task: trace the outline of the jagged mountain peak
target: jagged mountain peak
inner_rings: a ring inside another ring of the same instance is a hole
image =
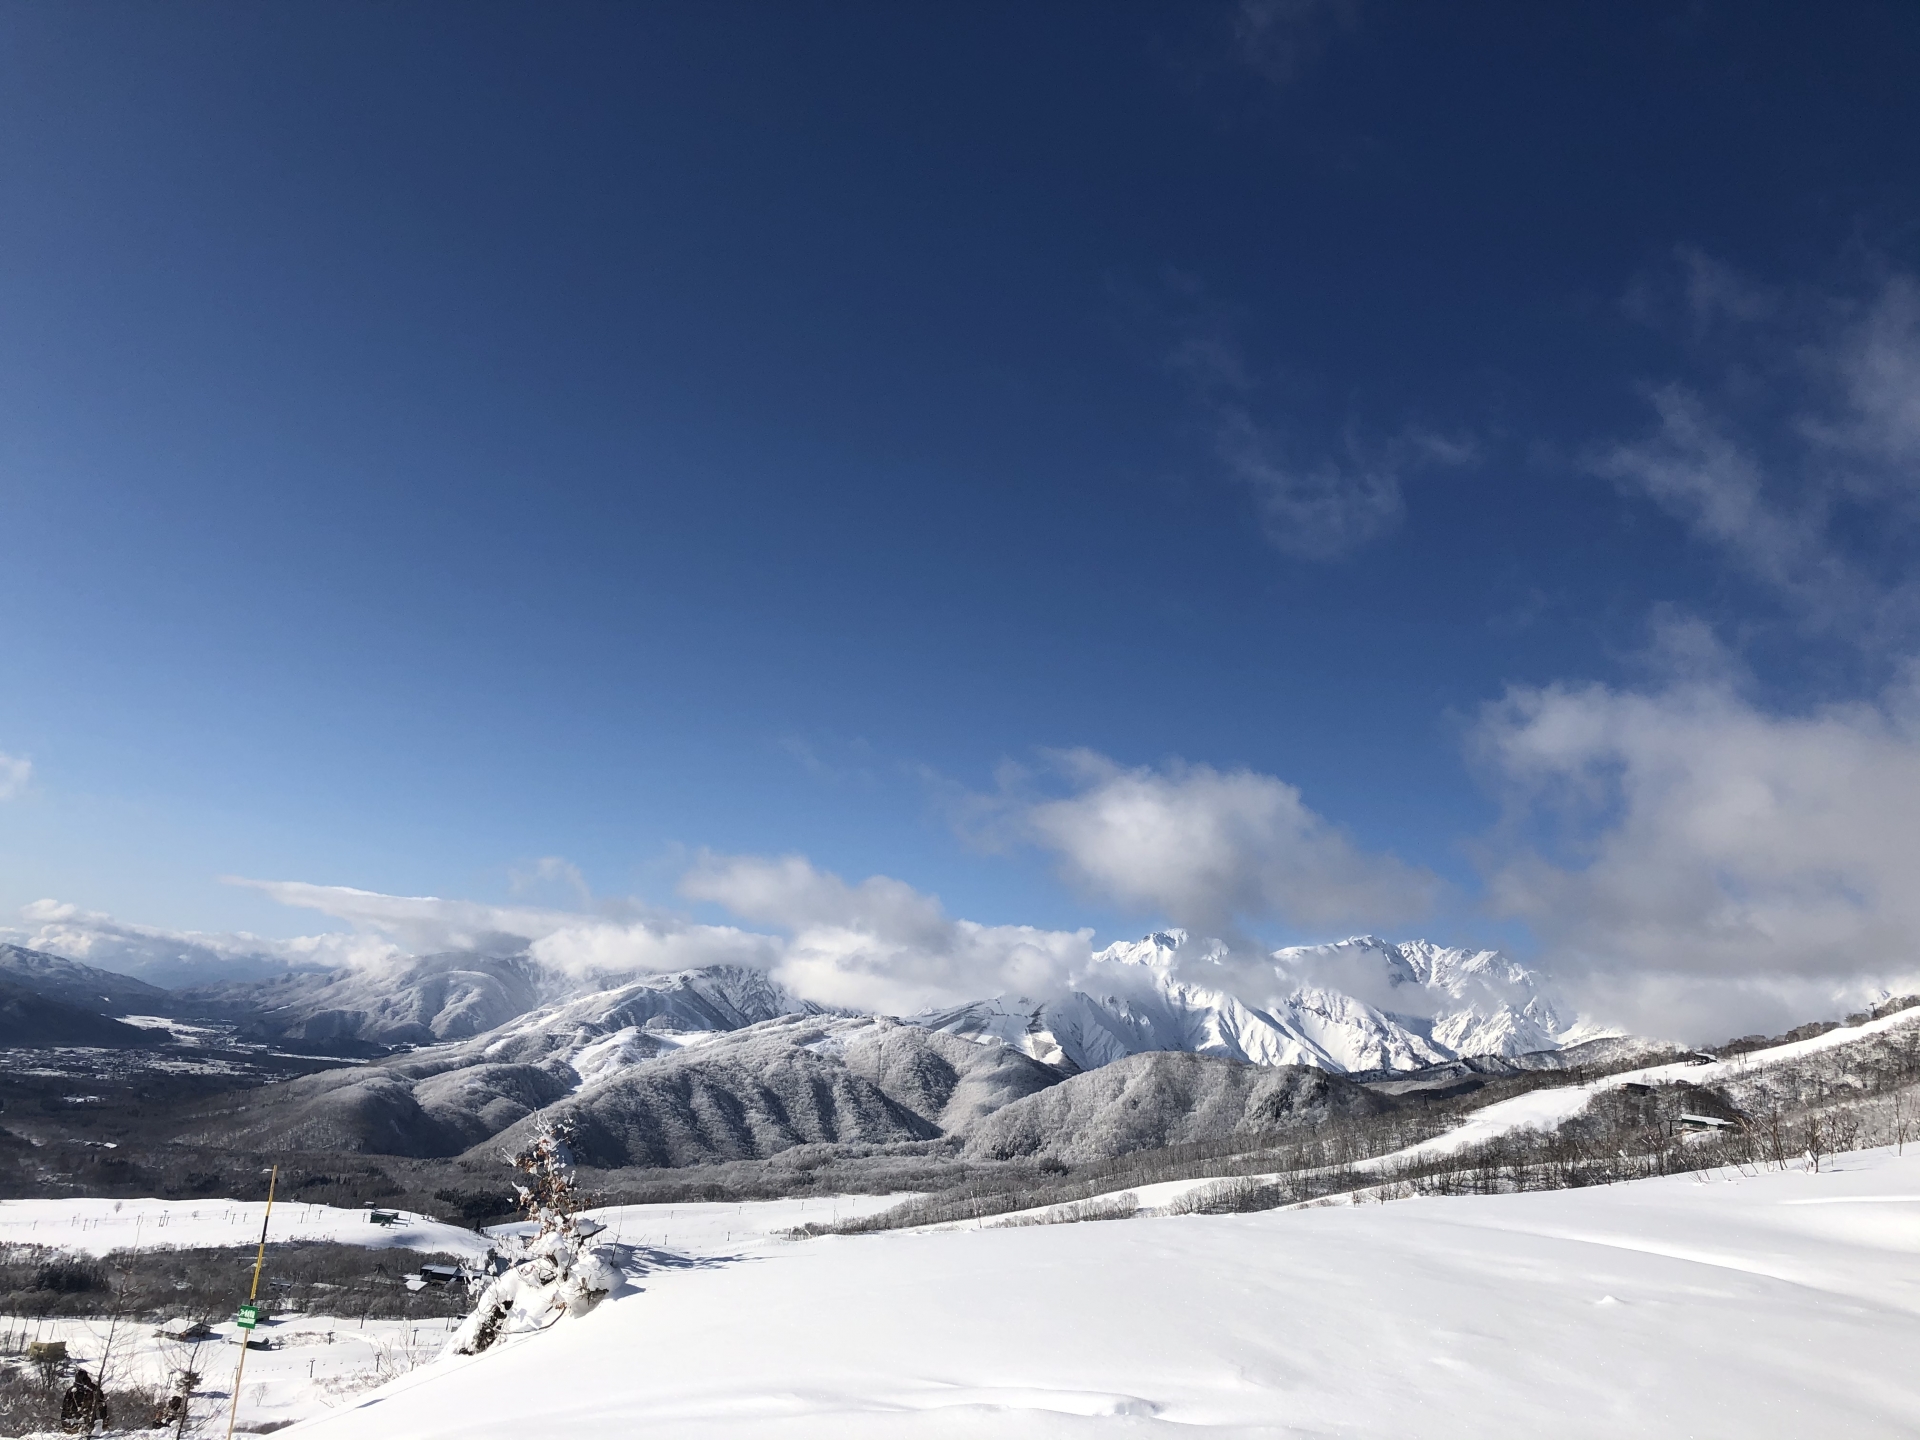
[[[1335,1071],[1410,1069],[1467,1055],[1511,1055],[1559,1047],[1570,1034],[1538,976],[1497,950],[1468,950],[1423,940],[1395,943],[1368,934],[1320,945],[1286,947],[1261,960],[1234,957],[1216,943],[1196,946],[1184,931],[1159,931],[1103,949],[1065,994],[1053,997],[1002,997],[914,1017],[918,1023],[979,1040],[998,1040],[1041,1060],[1084,1070],[1147,1051],[1184,1051],[1268,1065],[1303,1064]]]

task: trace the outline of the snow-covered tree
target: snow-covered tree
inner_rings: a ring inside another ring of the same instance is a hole
[[[451,1348],[457,1354],[478,1354],[510,1335],[544,1329],[566,1315],[583,1315],[619,1285],[619,1272],[588,1245],[604,1227],[576,1211],[580,1199],[570,1146],[571,1127],[542,1118],[528,1146],[509,1160],[525,1179],[515,1186],[523,1212],[533,1228],[530,1233],[504,1241],[494,1254],[489,1276],[471,1313],[452,1337]]]

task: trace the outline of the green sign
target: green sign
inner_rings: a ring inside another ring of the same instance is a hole
[[[247,1303],[240,1308],[237,1317],[237,1326],[244,1330],[250,1330],[256,1327],[258,1318],[259,1308],[255,1303]]]

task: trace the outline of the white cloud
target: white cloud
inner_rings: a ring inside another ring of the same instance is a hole
[[[525,949],[542,962],[571,973],[660,973],[718,963],[773,967],[780,951],[772,937],[757,936],[729,927],[697,924],[628,903],[611,914],[525,906],[505,906],[428,896],[394,896],[347,887],[317,885],[304,882],[238,880],[233,882],[263,891],[282,904],[315,910],[352,925],[359,933],[390,938],[400,953],[421,954],[459,950],[510,952]],[[579,872],[562,862],[548,871],[563,881],[575,880]]]
[[[1817,487],[1804,490],[1796,510],[1769,494],[1765,470],[1755,455],[1732,438],[1699,398],[1678,385],[1666,385],[1649,394],[1660,421],[1654,434],[1636,443],[1618,445],[1595,461],[1599,472],[1637,487],[1704,537],[1726,550],[1756,577],[1799,601],[1819,619],[1828,620],[1838,613],[1858,613],[1867,599],[1863,581],[1826,539],[1826,501]]]
[[[680,886],[689,899],[719,903],[742,918],[776,926],[787,933],[773,974],[797,993],[827,1004],[900,1013],[1003,993],[1031,995],[1050,993],[1091,957],[1091,931],[1064,932],[1012,925],[993,926],[948,917],[937,899],[894,879],[876,876],[852,885],[796,856],[775,858],[705,856]]]
[[[229,877],[228,883],[263,892],[281,905],[312,910],[352,925],[357,932],[389,937],[414,954],[467,949],[517,949],[583,918],[572,911],[502,906],[428,896],[395,896],[343,886],[321,885],[296,881],[268,881]]]
[[[1513,689],[1481,718],[1478,749],[1512,804],[1510,830],[1491,858],[1488,898],[1497,913],[1526,920],[1546,946],[1546,961],[1563,979],[1585,983],[1588,1005],[1647,1032],[1705,1039],[1737,1029],[1772,1028],[1857,1003],[1882,990],[1920,985],[1920,792],[1920,689],[1909,679],[1874,701],[1787,715],[1768,713],[1747,699],[1723,672],[1639,692],[1596,685]]]
[[[578,976],[663,973],[721,963],[765,969],[803,998],[830,1005],[899,1013],[1001,993],[1037,994],[1052,991],[1091,956],[1091,933],[986,925],[946,916],[937,900],[885,876],[851,884],[794,856],[776,859],[704,855],[682,885],[688,898],[720,904],[774,933],[702,923],[629,903],[613,913],[506,906],[428,896],[403,896],[295,881],[235,881],[290,906],[319,912],[352,927],[351,931],[278,941],[244,933],[177,932],[129,923],[52,901],[36,902],[23,912],[33,929],[16,934],[28,946],[169,984],[255,978],[293,968],[365,968],[403,963],[415,955],[465,949],[509,953],[525,950],[542,963]]]
[[[358,968],[386,963],[402,952],[390,941],[368,934],[328,934],[280,940],[239,932],[178,931],[119,921],[113,916],[45,898],[23,907],[21,914],[28,928],[9,932],[21,945],[166,985],[260,978],[296,969]]]
[[[778,938],[724,926],[692,924],[666,919],[634,919],[623,921],[579,915],[574,921],[533,940],[527,948],[535,959],[571,974],[657,974],[721,964],[775,970],[783,953]]]
[[[1066,877],[1078,886],[1139,912],[1153,912],[1201,934],[1232,935],[1242,922],[1273,918],[1304,926],[1383,925],[1425,913],[1439,887],[1433,875],[1385,855],[1368,854],[1305,804],[1298,789],[1268,774],[1176,763],[1164,769],[1128,768],[1083,749],[1058,757],[1076,794],[1020,804],[1014,821],[1018,831],[1059,855]]]
[[[0,752],[0,802],[14,798],[24,791],[31,778],[33,768],[28,758]]]

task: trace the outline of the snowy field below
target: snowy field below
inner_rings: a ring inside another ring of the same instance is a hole
[[[603,1238],[647,1252],[658,1251],[689,1258],[743,1254],[780,1239],[788,1231],[811,1222],[823,1224],[880,1213],[914,1197],[908,1194],[823,1196],[759,1202],[610,1206],[584,1212],[607,1227]],[[529,1225],[491,1226],[489,1233],[505,1235],[528,1231]]]
[[[263,1322],[254,1334],[271,1348],[248,1352],[236,1421],[240,1431],[276,1428],[346,1404],[440,1356],[456,1319],[387,1320],[295,1315]],[[97,1376],[104,1370],[109,1387],[150,1386],[166,1390],[176,1372],[191,1365],[202,1374],[191,1411],[201,1434],[226,1434],[241,1334],[231,1320],[216,1327],[211,1337],[191,1342],[160,1336],[153,1324],[102,1318],[0,1318],[0,1328],[22,1341],[64,1341],[73,1364]],[[117,1427],[144,1424],[146,1417],[115,1415]]]
[[[60,1248],[93,1255],[143,1248],[247,1247],[259,1241],[266,1204],[262,1201],[62,1198],[0,1200],[0,1244],[27,1244]],[[374,1225],[367,1210],[279,1201],[273,1208],[269,1238],[272,1242],[325,1241],[375,1248],[400,1247],[478,1257],[485,1254],[489,1242],[476,1232],[400,1210],[393,1225]]]
[[[1888,1437],[1920,1434],[1920,1392],[1910,1359],[1920,1346],[1920,1158],[1870,1151],[1838,1157],[1820,1172],[1672,1177],[1592,1189],[998,1230],[886,1233],[795,1242],[764,1238],[795,1223],[796,1200],[767,1206],[624,1207],[618,1221],[628,1240],[661,1251],[637,1292],[484,1356],[431,1363],[292,1432],[322,1440],[524,1440],[525,1435],[719,1437],[1425,1436]]]

